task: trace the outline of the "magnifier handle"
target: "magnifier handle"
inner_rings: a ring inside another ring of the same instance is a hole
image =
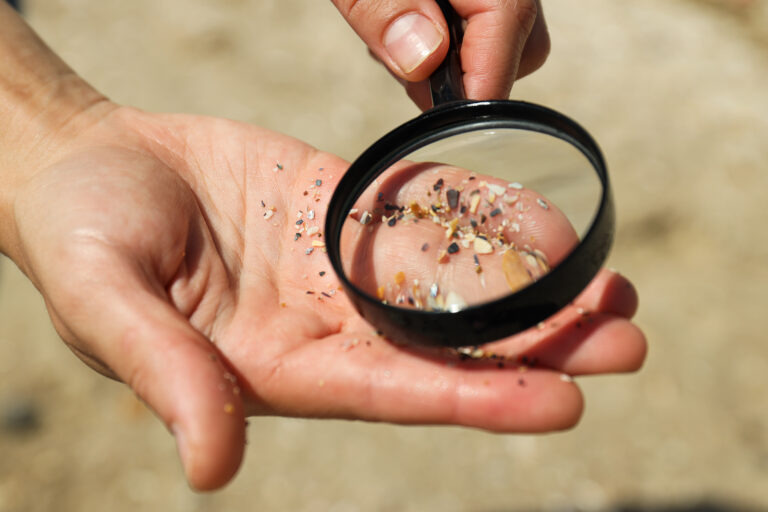
[[[454,9],[448,0],[436,0],[442,11],[447,23],[450,36],[450,45],[445,59],[430,77],[430,87],[433,107],[442,104],[466,99],[463,83],[462,71],[460,59],[460,49],[463,37],[463,20]]]

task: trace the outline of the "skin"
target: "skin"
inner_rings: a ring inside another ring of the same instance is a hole
[[[0,115],[9,123],[0,136],[0,251],[12,258],[42,294],[57,332],[74,353],[92,368],[131,387],[175,436],[190,485],[200,490],[220,488],[234,476],[243,455],[246,416],[270,415],[357,419],[408,424],[456,424],[500,432],[539,432],[569,428],[579,420],[584,401],[576,384],[560,376],[631,371],[642,365],[646,346],[642,333],[629,321],[637,306],[636,292],[625,278],[611,271],[602,272],[574,304],[559,314],[552,326],[495,343],[492,350],[510,358],[503,370],[485,361],[460,361],[455,353],[402,346],[376,336],[338,289],[329,299],[318,292],[336,290],[338,284],[320,247],[306,256],[309,240],[294,241],[296,211],[316,210],[315,225],[323,226],[325,205],[348,163],[292,138],[253,126],[212,118],[147,113],[111,103],[85,83],[51,53],[10,9],[0,1],[0,60],[6,68],[0,75]],[[537,358],[538,364],[523,373],[517,365],[523,356]],[[263,215],[271,205],[276,209],[268,220]],[[578,308],[591,311],[588,323]],[[322,179],[322,186],[310,189],[316,179]]]

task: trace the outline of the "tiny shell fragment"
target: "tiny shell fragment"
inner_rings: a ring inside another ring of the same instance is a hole
[[[399,285],[401,285],[405,280],[405,276],[404,272],[400,271],[395,274],[394,279],[395,283]]]
[[[478,254],[489,254],[493,252],[493,247],[488,240],[481,237],[476,237],[473,242],[473,247],[474,251]]]
[[[478,194],[474,194],[476,195],[472,195],[470,202],[470,212],[474,215],[477,211],[478,206],[480,202],[480,195]]]
[[[541,251],[536,248],[533,252],[536,257],[538,264],[542,271],[549,272],[550,268],[549,269],[548,261],[546,255]]]
[[[445,300],[445,308],[451,312],[456,312],[467,307],[467,303],[462,297],[452,290],[447,296]]]
[[[414,201],[409,206],[410,213],[416,217],[417,218],[422,218],[426,216],[427,212],[423,209],[421,207],[418,203]]]
[[[450,239],[454,234],[455,233],[458,226],[459,219],[457,218],[453,218],[448,224],[448,226],[445,233],[446,237],[446,239]]]
[[[526,286],[532,282],[532,279],[517,251],[509,250],[503,254],[502,261],[502,269],[508,285],[513,292],[518,290]]]
[[[491,192],[492,193],[496,195],[501,195],[505,193],[505,188],[502,186],[495,184],[488,184],[487,186],[488,188]]]

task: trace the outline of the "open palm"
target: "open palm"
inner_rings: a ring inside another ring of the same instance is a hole
[[[554,430],[573,426],[581,414],[582,398],[576,384],[562,375],[636,370],[642,362],[646,348],[642,335],[629,321],[637,305],[632,285],[616,273],[603,271],[575,303],[541,327],[483,348],[500,357],[466,361],[453,352],[410,348],[381,339],[355,311],[340,289],[321,245],[326,204],[348,163],[285,136],[244,124],[209,118],[149,114],[117,107],[41,170],[16,199],[16,221],[23,254],[19,264],[43,294],[58,332],[78,356],[98,371],[126,382],[155,410],[177,437],[187,475],[198,488],[214,488],[228,481],[239,465],[244,443],[244,416],[270,414],[429,424],[458,424],[505,432]]]

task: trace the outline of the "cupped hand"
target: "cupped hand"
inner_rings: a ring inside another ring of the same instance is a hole
[[[450,0],[451,5],[466,22],[461,54],[465,90],[468,98],[477,100],[496,99],[507,99],[514,81],[533,72],[543,65],[549,53],[550,41],[540,0],[499,1],[495,0]],[[431,105],[426,80],[445,58],[449,44],[448,27],[436,0],[333,0],[334,4],[352,27],[368,46],[373,55],[379,60],[404,84],[409,95],[421,109],[428,109]]]
[[[567,375],[630,371],[640,367],[646,350],[642,333],[629,322],[638,302],[631,284],[615,272],[603,271],[575,303],[541,327],[482,348],[494,358],[470,359],[453,352],[409,348],[381,338],[357,314],[340,289],[324,252],[322,233],[326,204],[348,163],[291,138],[249,125],[201,117],[149,114],[116,106],[68,144],[59,148],[20,190],[13,205],[18,242],[17,263],[42,292],[57,331],[74,352],[90,366],[129,385],[160,417],[176,437],[187,476],[194,487],[208,490],[226,484],[238,467],[244,450],[245,415],[272,415],[358,419],[409,424],[456,424],[503,432],[536,432],[567,428],[576,423],[582,411],[582,394]]]

